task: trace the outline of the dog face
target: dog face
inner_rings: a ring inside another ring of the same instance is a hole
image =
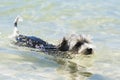
[[[88,55],[93,54],[94,50],[94,46],[93,46],[91,41],[90,36],[80,35],[76,35],[74,34],[72,35],[68,38],[63,38],[62,42],[60,44],[58,49],[62,50],[60,51],[64,50],[69,51],[75,54],[83,54]]]
[[[77,52],[80,53],[87,55],[93,54],[94,52],[94,46],[93,45],[88,43],[83,43],[85,44],[81,45],[81,48],[80,46]]]

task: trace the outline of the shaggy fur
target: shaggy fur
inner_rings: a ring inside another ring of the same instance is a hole
[[[69,51],[75,54],[80,54],[80,53],[88,55],[93,53],[95,51],[93,50],[94,46],[92,44],[90,37],[91,36],[79,35],[74,34],[72,35],[71,36],[67,38],[63,38],[62,42],[60,43],[59,48],[61,51]]]
[[[73,54],[83,54],[87,55],[92,54],[94,50],[93,49],[93,44],[92,46],[91,41],[89,37],[89,36],[82,35],[78,35],[74,34],[69,37],[64,37],[62,41],[57,45],[50,44],[43,40],[37,37],[33,36],[29,36],[21,35],[18,30],[17,27],[18,22],[20,17],[17,17],[15,20],[14,24],[14,28],[13,35],[11,37],[15,39],[16,42],[14,43],[19,46],[23,46],[33,48],[40,49],[38,50],[50,53],[52,52],[52,54],[59,54],[64,55],[62,54],[67,54],[67,52],[71,52]]]

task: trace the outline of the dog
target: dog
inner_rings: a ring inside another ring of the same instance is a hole
[[[68,55],[75,54],[79,54],[90,55],[94,53],[94,45],[92,43],[90,38],[88,37],[90,36],[80,35],[73,34],[68,37],[63,37],[62,41],[57,45],[54,45],[47,42],[37,37],[33,36],[28,36],[20,34],[20,31],[19,33],[17,26],[18,28],[18,22],[20,21],[20,17],[19,16],[15,19],[14,24],[14,30],[12,36],[9,36],[13,39],[15,39],[15,40],[14,44],[19,46],[23,46],[37,49],[40,51],[45,52],[56,55],[58,54],[63,55],[63,54],[66,55],[67,53],[71,53]]]

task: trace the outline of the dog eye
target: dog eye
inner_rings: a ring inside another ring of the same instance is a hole
[[[84,44],[82,42],[78,42],[74,45],[77,47],[79,47]]]
[[[73,49],[74,50],[78,50],[79,47],[81,47],[81,45],[85,44],[79,41],[73,46],[72,50]]]

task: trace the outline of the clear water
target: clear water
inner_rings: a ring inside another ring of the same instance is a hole
[[[0,0],[0,80],[120,80],[120,25],[120,1],[118,0],[63,0]],[[18,15],[22,16],[24,20],[19,25],[19,29],[22,34],[30,35],[34,35],[40,37],[48,42],[56,44],[64,35],[68,35],[72,33],[85,34],[89,34],[94,37],[93,38],[93,43],[96,45],[95,56],[91,58],[82,56],[77,58],[70,61],[66,59],[57,59],[49,55],[44,54],[39,52],[32,51],[26,48],[20,47],[19,47],[12,45],[7,37],[12,33],[13,27],[13,22],[15,18]]]

